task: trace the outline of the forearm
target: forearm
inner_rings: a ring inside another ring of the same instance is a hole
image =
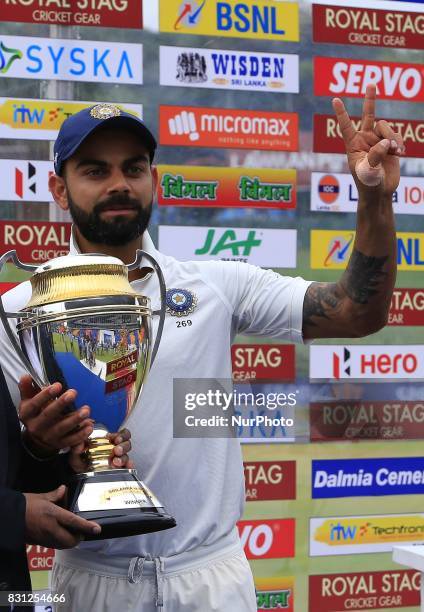
[[[303,314],[304,320],[303,330],[305,339],[333,337],[361,337],[375,332],[385,325],[396,277],[396,239],[392,204],[390,200],[376,201],[379,197],[377,193],[375,200],[361,198],[358,208],[357,229],[352,253],[346,269],[339,281],[335,283],[313,283],[309,288],[305,297]]]
[[[350,331],[357,331],[362,335],[376,331],[386,324],[389,309],[396,278],[397,260],[396,237],[394,218],[391,196],[380,196],[376,189],[374,200],[368,189],[367,198],[361,196],[358,207],[356,234],[352,253],[346,269],[339,282],[340,291],[345,295],[344,301],[347,314],[353,325],[357,326],[356,330],[349,325]]]

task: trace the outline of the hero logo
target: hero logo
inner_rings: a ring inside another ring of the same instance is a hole
[[[417,371],[418,365],[418,360],[416,355],[412,353],[396,353],[392,354],[382,353],[378,355],[374,354],[358,354],[359,360],[359,376],[374,375],[410,375]],[[349,377],[355,375],[351,366],[351,351],[344,346],[342,356],[333,352],[333,377],[337,379]]]
[[[399,97],[407,99],[413,99],[419,94],[423,86],[423,76],[420,69],[410,66],[388,64],[388,65],[361,64],[339,61],[333,65],[333,74],[334,80],[329,84],[329,91],[335,94],[345,93],[343,94],[361,95],[365,94],[367,86],[373,84],[377,85],[377,94],[387,97]]]
[[[35,195],[37,190],[36,179],[35,180],[36,171],[36,167],[28,161],[27,168],[27,175],[28,181],[27,188]],[[22,199],[24,196],[24,174],[19,168],[15,168],[15,192],[18,197]],[[29,182],[33,179],[33,182]]]
[[[293,557],[295,552],[295,519],[279,519],[275,520],[240,521],[238,524],[240,539],[248,559],[271,558],[280,558]]]
[[[343,373],[347,376],[351,376],[351,371],[350,362],[351,354],[347,348],[343,348],[343,359],[337,353],[333,353],[333,377],[340,380],[341,366],[343,369]]]

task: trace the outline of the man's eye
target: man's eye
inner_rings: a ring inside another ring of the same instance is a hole
[[[138,165],[133,165],[135,166],[129,166],[127,170],[128,174],[134,175],[138,175],[143,173],[145,170],[146,169],[142,166]]]
[[[105,169],[101,168],[93,168],[87,170],[87,175],[92,176],[99,176],[104,174],[105,173]]]

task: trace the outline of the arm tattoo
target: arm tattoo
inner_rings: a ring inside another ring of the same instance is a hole
[[[328,311],[336,311],[343,297],[336,283],[324,283],[314,282],[309,287],[305,295],[303,309],[303,323],[309,325],[316,325],[317,323],[312,320],[312,317],[323,317],[329,319]]]
[[[342,308],[342,301],[346,294],[354,302],[358,304],[367,304],[370,298],[378,293],[378,286],[387,274],[382,270],[388,258],[367,256],[358,251],[354,250],[340,284],[334,283],[323,283],[315,282],[311,284],[307,291],[304,299],[303,314],[303,324],[315,326],[319,324],[319,318],[330,319]]]
[[[342,278],[341,283],[343,288],[352,301],[361,304],[367,304],[370,298],[378,293],[378,286],[385,279],[386,273],[382,270],[389,256],[380,257],[366,256],[354,248],[348,266]]]

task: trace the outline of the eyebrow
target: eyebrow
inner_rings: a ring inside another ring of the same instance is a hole
[[[92,165],[102,167],[106,167],[109,165],[107,161],[91,158],[84,158],[77,163],[76,168],[79,169],[82,167]],[[149,164],[149,158],[148,154],[144,153],[139,155],[138,155],[128,159],[124,160],[123,165],[124,167],[141,161]]]

